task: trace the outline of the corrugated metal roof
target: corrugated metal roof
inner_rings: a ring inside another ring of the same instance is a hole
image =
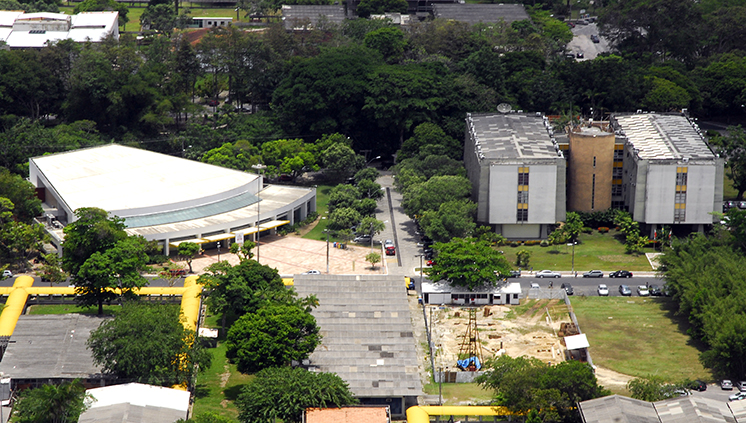
[[[711,159],[716,157],[701,136],[685,116],[677,115],[647,114],[618,115],[613,117],[621,128],[630,144],[639,151],[638,156],[644,159],[673,159],[688,158],[697,159],[706,158]]]
[[[549,158],[555,159],[559,157],[547,128],[544,117],[540,116],[524,114],[495,114],[468,114],[467,119],[467,124],[471,134],[475,141],[475,149],[484,156],[479,158],[492,159],[502,159],[509,158],[526,159]]]
[[[432,5],[435,18],[454,20],[471,24],[475,24],[480,22],[487,23],[494,23],[503,20],[508,23],[529,19],[529,17],[525,10],[524,6],[519,4],[476,4],[454,3],[436,3]]]
[[[362,276],[324,275],[296,275],[294,287],[300,296],[315,294],[319,300],[319,306],[312,311],[323,336],[322,342],[310,357],[312,367],[316,366],[322,371],[336,373],[349,384],[350,389],[356,397],[393,397],[422,395],[422,386],[419,378],[417,355],[406,290],[402,287],[402,276],[384,276],[366,275]]]

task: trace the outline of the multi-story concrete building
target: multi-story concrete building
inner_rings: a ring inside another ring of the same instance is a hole
[[[622,198],[623,208],[629,212],[634,220],[648,225],[651,236],[659,225],[691,225],[692,230],[702,231],[704,226],[712,224],[717,218],[711,213],[722,209],[724,160],[711,151],[697,126],[682,115],[639,114],[611,116],[610,122],[618,139],[624,142]]]
[[[565,159],[560,151],[547,118],[539,114],[468,114],[466,120],[467,126],[464,159],[468,176],[472,184],[472,198],[478,204],[477,221],[493,226],[497,232],[508,238],[531,239],[545,238],[554,224],[565,219]]]
[[[497,232],[514,239],[545,238],[554,224],[565,219],[565,211],[601,211],[613,208],[628,211],[652,237],[658,227],[664,225],[688,225],[691,230],[701,230],[716,219],[711,213],[722,209],[723,159],[712,152],[696,126],[683,115],[643,113],[613,116],[609,121],[579,124],[556,141],[547,118],[541,115],[513,113],[509,114],[468,114],[464,159],[468,175],[473,187],[473,200],[478,204],[477,221],[494,227]]]

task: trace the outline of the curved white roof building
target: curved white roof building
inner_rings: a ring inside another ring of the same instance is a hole
[[[124,219],[129,233],[141,235],[150,240],[162,241],[166,252],[182,240],[204,243],[233,238],[237,230],[249,234],[256,232],[257,221],[262,222],[261,231],[304,219],[311,212],[315,211],[315,189],[281,186],[269,186],[263,189],[263,176],[116,144],[108,145],[37,157],[30,159],[30,180],[43,202],[50,226],[49,230],[58,248],[62,239],[62,226],[75,220],[74,210],[84,207],[98,207]]]

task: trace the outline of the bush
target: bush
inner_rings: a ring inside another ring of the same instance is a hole
[[[542,242],[539,240],[528,240],[523,242],[523,245],[528,246],[534,245],[538,245]]]
[[[586,234],[592,234],[593,230],[592,228],[588,227],[583,227],[581,231]]]
[[[540,244],[541,247],[548,247],[550,245],[548,241],[546,240],[542,240]]]
[[[518,247],[519,245],[520,244],[516,241],[511,241],[510,244],[511,247]]]
[[[598,230],[599,233],[607,233],[609,232],[609,228],[607,227],[599,227]]]

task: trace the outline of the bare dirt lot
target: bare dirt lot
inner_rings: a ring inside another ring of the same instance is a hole
[[[484,360],[504,354],[514,357],[529,356],[554,364],[567,359],[567,351],[559,335],[561,324],[571,322],[564,302],[543,300],[532,303],[530,307],[489,306],[489,315],[485,315],[485,307],[477,308],[477,327]],[[460,351],[469,322],[469,313],[467,308],[457,307],[433,307],[433,341],[438,347],[435,365],[444,369],[456,371],[456,361]],[[596,374],[600,384],[616,392],[622,391],[631,377],[596,366]]]

